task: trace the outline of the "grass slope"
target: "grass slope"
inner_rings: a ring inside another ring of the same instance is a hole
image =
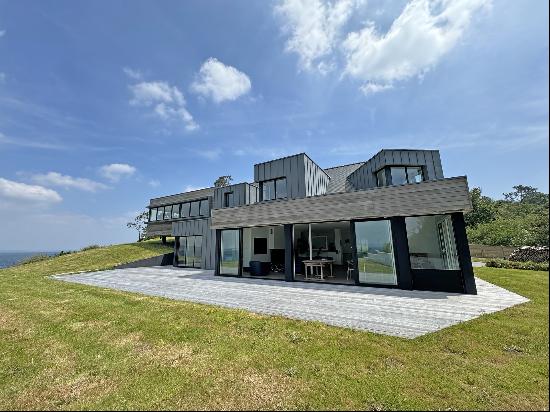
[[[144,296],[55,281],[46,276],[56,273],[107,268],[121,262],[152,256],[165,250],[160,245],[150,242],[89,250],[36,263],[0,270],[0,409],[309,409],[548,409],[548,273],[542,272],[480,268],[476,270],[478,276],[528,297],[531,302],[411,341],[306,322],[257,315],[239,311]]]

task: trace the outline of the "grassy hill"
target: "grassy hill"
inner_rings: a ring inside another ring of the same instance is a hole
[[[478,276],[528,297],[532,302],[412,340],[408,340],[276,317],[262,316],[245,312],[109,290],[56,281],[47,276],[58,273],[109,268],[124,262],[149,257],[172,250],[154,242],[146,242],[94,249],[0,270],[0,409],[367,409],[548,409],[548,273],[488,268],[475,269]]]

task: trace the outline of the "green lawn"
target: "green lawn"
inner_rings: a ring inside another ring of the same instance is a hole
[[[413,340],[407,340],[327,326],[319,323],[297,321],[101,289],[51,280],[47,276],[55,273],[113,267],[117,263],[155,255],[164,250],[160,245],[150,242],[90,250],[0,271],[0,409],[272,409],[276,408],[295,409],[548,409],[548,273],[542,272],[480,268],[476,270],[478,276],[528,297],[532,302]]]

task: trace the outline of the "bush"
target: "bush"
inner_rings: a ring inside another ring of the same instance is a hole
[[[509,260],[516,261],[528,261],[535,262],[544,263],[549,261],[549,248],[546,246],[537,247],[535,246],[526,246],[514,250],[510,256],[509,255]]]
[[[549,266],[548,262],[540,263],[542,262],[521,262],[513,261],[502,259],[491,259],[486,261],[486,266],[490,267],[512,269],[529,270],[544,271],[549,271]]]
[[[93,244],[82,248],[81,251],[85,251],[95,249],[100,248],[100,246],[96,244]]]
[[[22,265],[34,263],[46,260],[51,258],[51,256],[45,255],[35,255],[26,258],[18,262],[17,265]]]

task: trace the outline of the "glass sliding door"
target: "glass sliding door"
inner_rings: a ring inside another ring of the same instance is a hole
[[[355,222],[355,231],[359,277],[359,282],[368,284],[397,285],[397,281],[394,258],[393,243],[391,229],[391,224],[389,220],[372,220],[374,221]]]
[[[222,230],[221,233],[220,258],[220,274],[231,275],[240,275],[240,231],[237,229],[231,229],[229,230]]]
[[[202,236],[188,236],[184,237],[180,237],[179,241],[178,256],[178,266],[201,268],[202,254]]]

